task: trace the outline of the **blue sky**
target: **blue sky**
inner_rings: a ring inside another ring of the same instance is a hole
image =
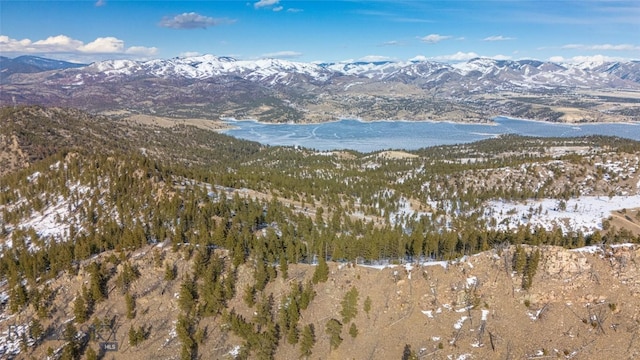
[[[397,60],[424,59],[447,62],[467,60],[479,56],[503,59],[532,59],[562,61],[640,59],[640,0],[623,1],[563,0],[461,0],[439,1],[416,0],[340,1],[235,0],[219,1],[133,1],[111,0],[63,1],[23,1],[1,0],[0,5],[0,55],[11,57],[27,54],[81,62],[90,62],[104,59],[123,58],[140,60],[206,54],[248,59],[269,57],[308,62],[334,62],[350,60]]]

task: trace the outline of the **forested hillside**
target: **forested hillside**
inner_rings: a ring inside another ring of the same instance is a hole
[[[368,154],[343,151],[330,152],[263,146],[176,122],[174,127],[151,126],[104,116],[95,116],[72,109],[20,107],[0,111],[0,333],[0,355],[9,357],[98,358],[106,356],[106,344],[117,343],[117,351],[109,351],[106,358],[152,357],[155,352],[170,358],[346,358],[412,358],[424,346],[408,326],[418,324],[412,309],[435,311],[446,304],[469,312],[467,319],[483,318],[492,310],[498,325],[511,319],[512,306],[536,306],[541,315],[548,291],[538,282],[546,276],[562,285],[550,257],[573,256],[549,245],[570,248],[640,242],[640,143],[617,138],[537,139],[508,136],[472,144],[431,148],[413,152],[387,151]],[[429,340],[431,358],[469,352],[485,358],[494,356],[521,358],[531,350],[498,328],[478,337],[479,350],[449,338]],[[377,353],[372,342],[378,328],[395,327],[408,340]],[[634,319],[634,313],[606,294],[611,317]],[[603,327],[603,313],[584,315],[592,331],[613,332]],[[633,275],[638,266],[627,261],[611,282]],[[435,294],[458,280],[469,283],[456,286],[445,302]],[[628,322],[624,339],[631,342],[637,334],[637,323]],[[512,292],[508,305],[492,298],[493,291]],[[580,346],[566,342],[557,354],[565,357]],[[443,261],[447,270],[434,271],[421,265]],[[414,264],[381,272],[367,267]],[[598,256],[588,259],[593,269],[601,269]],[[113,337],[95,333],[95,329],[113,329]],[[483,252],[467,264],[456,260]],[[625,247],[626,261],[638,255]],[[489,275],[505,277],[499,286]],[[540,351],[552,352],[552,345],[540,345]],[[624,283],[635,293],[634,283]]]

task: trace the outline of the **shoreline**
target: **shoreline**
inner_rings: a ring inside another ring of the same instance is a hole
[[[245,122],[250,122],[262,125],[292,125],[297,126],[326,124],[331,123],[338,123],[342,121],[354,121],[366,124],[367,123],[431,123],[435,124],[442,123],[458,125],[474,125],[499,126],[496,120],[502,119],[531,122],[552,125],[579,127],[579,126],[604,125],[619,124],[640,126],[640,122],[620,121],[598,122],[555,122],[543,120],[530,119],[513,117],[505,115],[498,115],[493,117],[488,121],[475,122],[473,121],[440,120],[422,119],[418,120],[400,119],[390,119],[368,120],[361,118],[346,117],[332,120],[322,121],[296,122],[270,122],[253,118],[239,119],[228,117],[222,117],[218,120],[224,123]]]

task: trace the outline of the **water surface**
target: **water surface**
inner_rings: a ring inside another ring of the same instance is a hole
[[[315,124],[271,124],[248,120],[228,120],[227,123],[234,128],[224,131],[228,135],[269,145],[298,146],[325,151],[330,150],[348,149],[365,152],[389,149],[398,149],[413,150],[431,146],[466,143],[482,140],[505,134],[515,134],[524,136],[547,137],[570,137],[590,135],[606,135],[623,137],[640,141],[640,123],[577,124],[562,124],[497,117],[492,124],[469,124],[446,122],[374,121],[376,122],[365,122],[351,119]]]

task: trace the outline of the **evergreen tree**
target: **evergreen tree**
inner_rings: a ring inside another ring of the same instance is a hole
[[[294,345],[298,343],[299,337],[299,331],[297,325],[292,323],[287,332],[287,342],[290,344]]]
[[[325,282],[328,280],[329,270],[328,266],[325,259],[323,255],[319,257],[319,261],[314,272],[312,280],[314,284],[317,284],[321,282]]]
[[[9,308],[12,313],[16,313],[24,306],[28,303],[28,294],[26,288],[22,282],[19,283],[12,287],[9,296]]]
[[[108,294],[107,292],[106,283],[108,279],[103,275],[100,263],[96,262],[92,262],[89,267],[88,271],[90,275],[90,284],[89,288],[92,300],[96,303],[103,300],[107,298]]]
[[[357,337],[358,333],[358,330],[355,323],[352,322],[349,329],[349,333],[352,338],[353,338]]]
[[[300,295],[300,304],[299,306],[300,310],[306,310],[309,305],[315,296],[315,292],[313,288],[313,284],[311,281],[307,281]]]
[[[88,347],[85,353],[86,359],[87,360],[98,360],[98,355],[95,350],[91,347]]]
[[[148,338],[148,334],[144,327],[142,326],[136,329],[135,327],[131,326],[128,333],[128,337],[129,345],[134,346],[134,347],[138,345]]]
[[[136,302],[134,296],[132,296],[128,291],[125,295],[126,313],[127,320],[128,319],[134,319],[136,315]]]
[[[182,360],[190,360],[194,359],[197,353],[197,344],[193,338],[194,332],[194,328],[193,319],[183,315],[179,315],[178,320],[176,324],[176,332],[178,337],[182,344],[180,356]]]
[[[39,320],[35,318],[34,318],[31,323],[29,327],[29,336],[37,343],[42,335],[44,334],[44,330]]]
[[[412,350],[410,345],[408,344],[406,344],[404,348],[403,353],[402,360],[417,360],[419,359],[416,353]]]
[[[243,299],[246,305],[251,308],[255,305],[256,289],[254,285],[250,285],[248,284],[245,288]]]
[[[164,280],[167,281],[172,281],[176,279],[177,275],[177,269],[174,265],[167,262],[165,265]]]
[[[302,332],[300,342],[300,348],[301,358],[306,358],[310,357],[312,353],[312,349],[315,344],[316,339],[315,338],[315,333],[313,324],[309,324],[304,326]]]
[[[326,324],[325,332],[330,335],[330,345],[332,349],[336,349],[339,347],[343,340],[340,335],[342,331],[342,324],[338,320],[331,318]]]
[[[279,266],[280,270],[280,273],[283,280],[287,280],[288,278],[288,263],[285,256],[281,255],[280,258]]]
[[[87,321],[87,308],[84,299],[79,292],[76,294],[76,298],[74,302],[74,314],[76,323],[81,324]]]
[[[522,274],[525,268],[527,260],[527,256],[525,251],[520,245],[516,245],[513,263],[513,269],[516,273],[521,274]]]
[[[179,298],[178,302],[180,306],[181,310],[188,314],[194,310],[196,303],[197,299],[197,295],[196,284],[192,279],[188,278],[183,281],[181,285],[179,293]]]
[[[536,249],[534,252],[527,260],[525,271],[523,274],[522,287],[524,290],[528,290],[532,285],[533,279],[537,271],[537,270],[541,256],[540,250]]]
[[[358,292],[356,287],[354,286],[346,293],[341,303],[342,309],[340,313],[342,317],[343,323],[347,323],[353,319],[357,314],[357,308]]]
[[[79,345],[77,337],[76,339],[77,332],[77,328],[73,324],[73,322],[68,322],[63,332],[63,338],[66,342],[63,348],[62,355],[61,357],[64,359],[76,359],[79,355]]]
[[[372,305],[372,301],[370,297],[368,296],[367,296],[364,302],[364,309],[363,309],[367,315],[367,318],[369,318],[369,314],[371,310]]]

